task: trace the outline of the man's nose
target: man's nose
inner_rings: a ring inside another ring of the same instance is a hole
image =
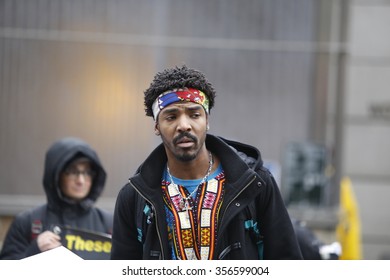
[[[86,180],[87,174],[84,172],[78,172],[77,175],[76,180],[79,182],[85,182]]]
[[[182,116],[178,119],[178,123],[177,130],[182,131],[187,131],[191,130],[191,124],[189,118],[185,116]]]

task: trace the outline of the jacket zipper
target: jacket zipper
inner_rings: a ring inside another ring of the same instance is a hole
[[[253,179],[250,180],[247,185],[246,184],[244,188],[242,188],[242,190],[234,197],[233,197],[226,207],[225,209],[227,209],[236,198],[245,190],[247,189],[245,188],[248,188],[250,184],[254,183],[253,182],[256,178],[256,176],[254,176]],[[223,213],[221,221],[222,221],[223,218],[225,214],[226,210],[225,211],[224,213]]]
[[[247,188],[255,181],[256,177],[255,175],[248,183],[248,184],[245,185],[244,188],[242,188],[240,192],[235,196],[231,200],[227,205],[223,214],[221,217],[221,221],[222,221],[226,212],[226,211],[233,201]],[[224,248],[223,253],[225,250]],[[218,257],[220,257],[219,255]],[[226,253],[225,254],[226,256]]]
[[[158,220],[156,211],[153,212],[155,212],[155,216],[156,222],[157,233],[159,240],[160,245],[162,254],[162,259],[164,259],[164,248],[163,248],[161,236],[159,231]],[[229,202],[226,208],[227,209],[234,200],[245,190],[249,187],[249,185],[253,183],[253,182],[256,178],[256,176],[254,176],[253,179],[251,179],[245,187]],[[155,205],[141,193],[135,185],[129,180],[130,185],[137,191],[137,193],[151,205],[152,205],[153,209],[151,210],[155,210]],[[226,209],[222,216],[221,221],[222,221],[226,211]]]
[[[142,194],[134,184],[129,180],[130,185],[136,190],[139,195],[149,203],[152,207],[152,209],[155,214],[156,223],[157,233],[161,249],[162,257],[163,260],[164,258],[164,250],[162,242],[162,239],[159,230],[158,222],[157,217],[157,212],[155,210],[156,208],[154,204]]]

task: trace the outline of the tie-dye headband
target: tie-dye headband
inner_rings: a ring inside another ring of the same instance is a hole
[[[180,89],[175,89],[167,91],[159,95],[154,102],[152,106],[153,114],[155,121],[158,115],[162,109],[173,103],[181,101],[186,101],[193,102],[199,104],[203,106],[207,114],[209,113],[209,101],[206,94],[199,90],[192,88],[184,88]]]

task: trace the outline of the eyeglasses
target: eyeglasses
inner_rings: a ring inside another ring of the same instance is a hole
[[[81,174],[85,179],[91,179],[95,176],[95,172],[91,170],[83,170],[83,171],[75,169],[68,169],[70,170],[65,170],[64,173],[67,176],[72,179],[78,179]]]

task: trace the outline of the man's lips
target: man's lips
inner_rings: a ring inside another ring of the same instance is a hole
[[[176,142],[176,145],[180,147],[189,147],[193,145],[194,144],[194,140],[191,139],[186,137],[184,137],[182,138]]]
[[[192,142],[194,141],[190,138],[186,137],[182,137],[182,138],[177,141],[176,140],[177,144],[183,143]]]

